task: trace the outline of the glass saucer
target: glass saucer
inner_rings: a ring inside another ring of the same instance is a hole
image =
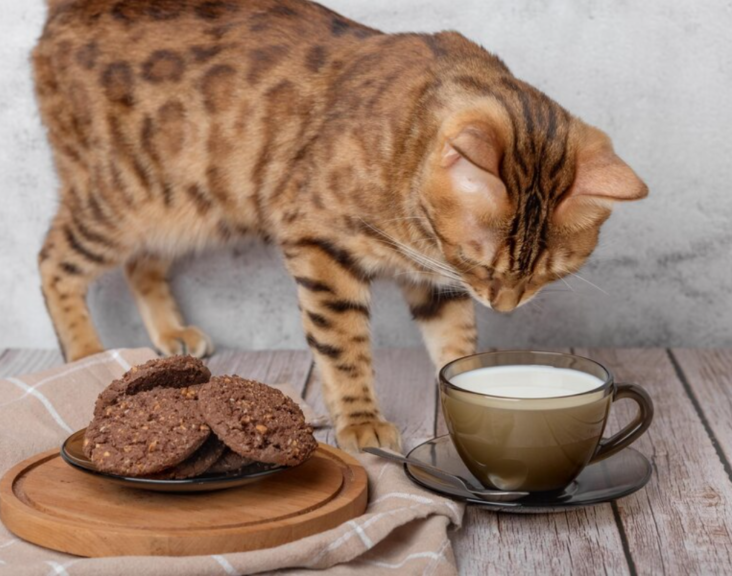
[[[232,488],[256,482],[264,478],[288,469],[290,467],[260,463],[255,463],[233,473],[204,475],[196,478],[177,480],[160,480],[119,476],[98,471],[95,466],[84,454],[82,449],[84,436],[86,429],[82,429],[69,436],[62,446],[60,454],[64,461],[78,470],[104,478],[115,484],[127,487],[162,492],[198,492],[219,490]]]
[[[651,464],[643,454],[631,448],[627,448],[600,462],[587,466],[574,482],[561,492],[535,493],[514,502],[490,502],[475,498],[465,490],[434,477],[424,470],[405,464],[405,471],[408,477],[416,483],[435,492],[476,505],[499,511],[518,513],[536,513],[559,512],[569,509],[599,504],[618,499],[633,493],[645,486],[652,474]],[[430,440],[416,447],[407,456],[450,473],[461,476],[477,487],[481,486],[480,482],[471,474],[460,458],[449,436],[445,435]]]

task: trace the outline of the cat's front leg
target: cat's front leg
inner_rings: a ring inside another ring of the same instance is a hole
[[[399,451],[401,442],[400,434],[394,425],[384,420],[379,408],[373,385],[374,370],[372,364],[369,309],[370,301],[370,283],[358,269],[346,253],[329,242],[306,240],[288,244],[284,248],[288,268],[298,285],[298,295],[306,336],[322,378],[322,394],[336,428],[336,437],[340,448],[355,452],[365,447],[386,447]]]
[[[455,359],[475,353],[477,344],[477,333],[473,300],[468,294],[425,284],[402,284],[402,290],[413,317],[420,327],[428,351],[435,366],[438,371],[446,364]]]

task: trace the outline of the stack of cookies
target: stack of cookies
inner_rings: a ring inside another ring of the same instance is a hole
[[[100,471],[121,476],[160,479],[186,479],[206,475],[234,473],[256,462],[276,465],[295,466],[307,460],[318,445],[298,405],[280,391],[261,383],[236,376],[212,377],[210,371],[200,360],[187,356],[169,358],[152,360],[127,372],[123,377],[112,382],[97,398],[93,419],[85,433],[84,452]]]

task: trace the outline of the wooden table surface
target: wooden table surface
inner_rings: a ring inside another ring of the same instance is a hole
[[[594,358],[612,369],[618,381],[640,383],[650,391],[657,409],[654,424],[635,446],[653,462],[654,475],[644,490],[616,502],[559,514],[530,516],[499,514],[468,506],[463,527],[451,534],[461,574],[732,574],[732,470],[727,455],[732,453],[732,350],[644,349],[572,349],[576,353]],[[408,349],[376,350],[377,389],[384,414],[402,429],[406,450],[446,430],[439,409],[433,369],[424,351]],[[316,409],[324,412],[317,376],[308,351],[245,352],[224,350],[208,361],[214,373],[238,373],[267,382],[291,382]],[[34,350],[0,350],[0,378],[43,370],[62,363],[58,352]],[[621,401],[612,409],[611,431],[630,418],[633,404]],[[334,442],[332,429],[321,430],[321,441]]]

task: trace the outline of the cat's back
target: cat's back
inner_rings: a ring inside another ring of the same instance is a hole
[[[48,20],[33,54],[37,97],[61,179],[62,204],[87,206],[91,214],[100,200],[121,206],[115,213],[135,221],[138,230],[148,229],[160,222],[210,223],[212,227],[267,228],[257,200],[277,185],[276,173],[282,172],[301,140],[309,138],[323,110],[327,85],[324,71],[341,53],[378,32],[355,23],[313,2],[296,0],[50,0]],[[217,225],[234,213],[246,221]]]
[[[103,105],[120,105],[129,109],[159,106],[173,95],[186,94],[200,101],[205,111],[215,110],[218,100],[239,98],[260,94],[271,86],[269,81],[285,77],[296,83],[307,84],[325,63],[328,52],[376,32],[306,0],[50,0],[46,25],[34,51],[34,63],[37,91],[46,122],[53,121],[52,114],[44,113],[44,100],[60,97],[75,105],[81,115],[94,110],[92,119],[100,116],[98,108]]]
[[[308,0],[47,0],[48,7],[46,24],[39,44],[57,38],[59,33],[74,31],[84,34],[92,34],[104,40],[111,48],[114,39],[130,38],[134,43],[162,41],[172,38],[182,41],[197,37],[217,40],[234,31],[237,38],[267,39],[269,34],[293,41],[315,37],[322,41],[329,36],[342,37],[350,34],[357,38],[362,38],[378,32]]]
[[[95,72],[102,87],[109,76],[129,76],[128,83],[139,81],[155,84],[182,82],[208,63],[226,61],[244,68],[253,84],[266,68],[291,56],[307,56],[307,46],[373,32],[314,3],[301,0],[50,0],[46,25],[34,53],[36,65],[51,68],[58,78],[66,74],[82,77]],[[114,69],[106,70],[113,63]]]

